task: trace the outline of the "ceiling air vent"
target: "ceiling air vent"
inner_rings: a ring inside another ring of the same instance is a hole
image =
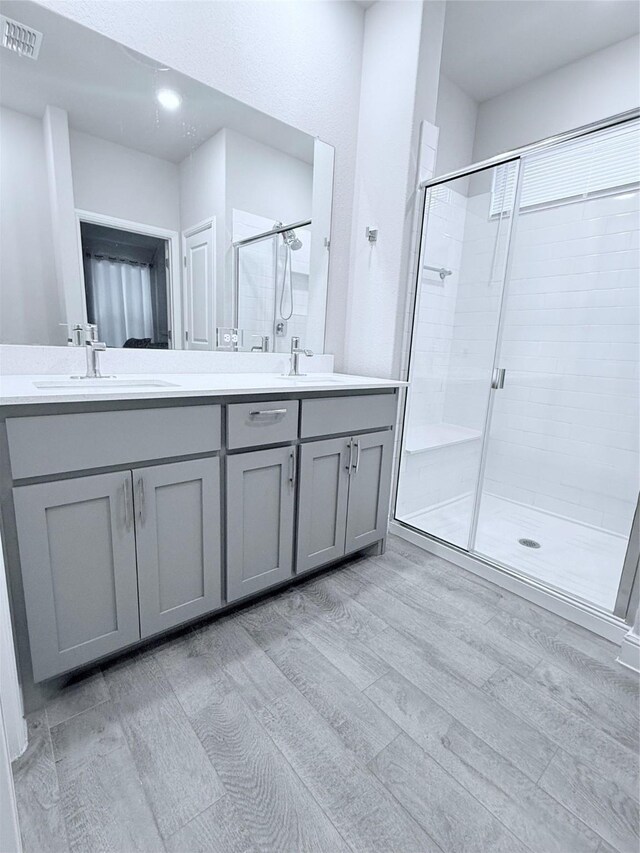
[[[2,36],[2,46],[20,55],[36,60],[38,56],[43,37],[42,33],[39,32],[3,15],[0,15],[0,24]]]

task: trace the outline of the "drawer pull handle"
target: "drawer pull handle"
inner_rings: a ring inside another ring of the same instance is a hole
[[[255,410],[249,412],[250,417],[267,416],[271,416],[284,415],[288,412],[286,408],[281,409],[263,410]]]

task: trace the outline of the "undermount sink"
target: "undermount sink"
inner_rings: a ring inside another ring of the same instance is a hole
[[[111,388],[134,388],[138,389],[151,388],[177,388],[176,384],[160,380],[148,379],[119,379],[107,377],[93,379],[71,378],[67,380],[47,380],[34,382],[35,387],[42,389],[71,389],[81,391],[87,389],[96,389],[107,390]]]

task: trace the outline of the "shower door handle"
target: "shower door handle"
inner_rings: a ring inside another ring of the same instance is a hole
[[[494,368],[491,384],[491,388],[495,390],[499,390],[504,388],[506,369],[504,368]]]

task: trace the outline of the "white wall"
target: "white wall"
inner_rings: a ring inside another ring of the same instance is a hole
[[[440,74],[436,118],[435,122],[439,129],[439,139],[435,175],[442,175],[472,164],[478,107],[477,102],[446,76]]]
[[[422,21],[422,4],[413,0],[399,3],[382,0],[367,9],[361,86],[349,294],[346,340],[346,367],[350,372],[389,377],[396,373],[399,348],[398,319],[403,312],[406,284],[406,267],[409,244],[412,208],[408,203],[410,184],[415,183],[415,163],[412,159],[413,126],[419,51]],[[369,244],[365,236],[366,225],[379,226],[378,243]]]
[[[178,165],[96,137],[70,129],[69,133],[75,206],[80,209],[112,216],[118,218],[175,231],[180,229],[179,180]]]
[[[353,2],[316,2],[247,0],[243,2],[146,2],[138,0],[118,4],[116,15],[112,0],[46,0],[45,6],[130,46],[335,146],[336,165],[327,340],[328,351],[341,355],[344,337],[354,177],[363,30],[363,9]]]
[[[227,129],[226,174],[226,197],[227,209],[246,210],[256,215],[286,223],[311,218],[312,208],[313,165],[233,131]]]
[[[196,225],[214,216],[219,217],[224,216],[225,198],[225,179],[226,129],[222,129],[191,153],[179,164],[180,200],[180,226],[183,231],[187,231]]]
[[[640,77],[638,73],[640,62],[640,38],[636,36],[608,47],[483,103],[479,106],[473,160],[478,161],[508,150],[609,116],[638,106],[640,99]]]
[[[229,287],[225,288],[225,250],[228,240],[227,235],[225,199],[226,185],[226,145],[227,129],[224,128],[201,145],[179,164],[180,226],[183,233],[210,219],[215,219],[215,265],[216,325],[232,325],[231,313],[229,309]]]
[[[43,127],[42,121],[2,107],[0,111],[2,142],[0,146],[0,263],[0,339],[5,343],[30,343],[37,341],[43,344],[63,343],[64,337],[58,325],[64,319],[58,292],[54,262]]]

